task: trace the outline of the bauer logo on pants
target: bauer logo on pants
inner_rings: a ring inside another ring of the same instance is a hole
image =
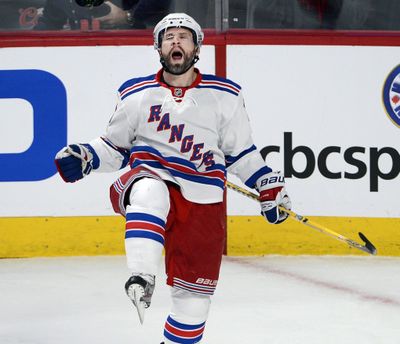
[[[400,128],[400,65],[399,65],[393,69],[386,79],[383,88],[382,96],[385,109],[388,115],[393,122]]]

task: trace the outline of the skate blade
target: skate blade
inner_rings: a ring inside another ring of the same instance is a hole
[[[145,303],[145,302],[141,300],[144,295],[144,290],[141,286],[137,285],[135,286],[131,286],[128,291],[128,295],[131,299],[136,309],[139,317],[140,322],[142,325],[144,321]]]

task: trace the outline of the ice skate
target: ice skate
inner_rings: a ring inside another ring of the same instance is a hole
[[[125,285],[125,289],[128,296],[136,307],[139,317],[140,323],[143,324],[144,320],[144,315],[145,309],[149,307],[151,303],[151,298],[154,290],[155,284],[155,278],[153,275],[143,274],[137,275],[132,275],[128,280]]]

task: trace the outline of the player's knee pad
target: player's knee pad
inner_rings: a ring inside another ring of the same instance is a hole
[[[169,192],[165,183],[161,180],[150,178],[143,178],[134,183],[130,191],[129,198],[130,203],[126,208],[126,220],[125,245],[128,267],[133,273],[144,273],[156,275],[161,258],[164,245],[164,239],[166,220],[170,209]]]
[[[133,184],[129,196],[129,203],[128,207],[138,212],[142,211],[159,217],[163,219],[167,217],[170,207],[169,193],[168,188],[164,181],[158,179],[145,177],[145,178],[140,179]]]
[[[210,306],[210,296],[206,295],[201,295],[182,290],[173,287],[171,291],[172,301],[172,307],[171,312],[166,321],[164,331],[165,343],[197,343],[201,341],[203,334]]]

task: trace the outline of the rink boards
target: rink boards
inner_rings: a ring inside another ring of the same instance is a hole
[[[124,218],[114,216],[104,217],[66,217],[0,218],[0,251],[2,257],[69,256],[94,255],[115,255],[124,254]],[[330,237],[314,230],[291,219],[277,226],[269,225],[261,216],[228,216],[227,231],[227,255],[244,256],[274,254],[295,255],[367,255],[362,252]],[[378,254],[382,256],[399,256],[400,244],[400,235],[399,231],[400,219],[395,218],[310,217],[317,223],[361,243],[357,233],[361,231],[374,243],[378,250]]]
[[[249,45],[233,44],[226,47],[226,76],[242,86],[256,144],[270,166],[285,171],[288,192],[292,198],[294,211],[316,220],[349,238],[358,240],[358,230],[367,235],[383,255],[400,255],[400,208],[398,204],[400,163],[399,146],[400,124],[400,90],[400,47],[342,45]],[[114,216],[108,198],[108,187],[120,173],[93,175],[81,182],[67,185],[56,174],[53,158],[56,152],[68,142],[84,142],[102,134],[115,106],[117,87],[129,77],[152,74],[159,68],[155,53],[150,46],[108,46],[82,47],[25,47],[0,49],[0,114],[7,118],[0,128],[0,228],[0,257],[114,254],[123,254],[123,219]],[[293,221],[275,227],[267,224],[259,215],[258,204],[230,191],[228,195],[228,230],[227,253],[233,255],[272,254],[359,254],[345,245]],[[202,51],[199,67],[203,73],[215,73],[215,46],[205,45]],[[240,185],[240,180],[228,175],[228,179]]]

